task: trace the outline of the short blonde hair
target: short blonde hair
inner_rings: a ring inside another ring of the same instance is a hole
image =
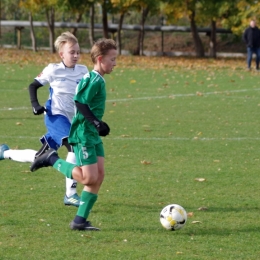
[[[65,44],[69,42],[70,43],[73,45],[77,43],[78,43],[78,39],[71,33],[68,31],[66,32],[64,32],[56,39],[54,44],[55,48],[57,51],[58,53],[61,50],[64,45]]]
[[[108,39],[102,38],[98,40],[97,40],[92,47],[90,54],[91,55],[91,59],[94,64],[96,63],[98,55],[99,56],[103,56],[107,54],[109,50],[113,49],[116,50],[117,50],[117,46],[115,41],[111,39]]]

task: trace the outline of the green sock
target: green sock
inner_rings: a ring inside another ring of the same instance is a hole
[[[98,195],[96,194],[91,193],[83,190],[81,194],[81,198],[80,205],[77,212],[77,216],[83,217],[83,218],[87,219],[90,212],[93,206],[97,199]]]
[[[67,177],[71,179],[73,179],[72,175],[72,171],[75,166],[76,168],[76,165],[68,162],[62,159],[59,159],[54,163],[53,168],[54,168],[60,172]]]

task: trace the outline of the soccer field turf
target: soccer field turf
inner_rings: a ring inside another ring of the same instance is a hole
[[[172,59],[123,57],[119,58],[118,65],[113,73],[105,77],[107,84],[107,95],[106,112],[104,118],[111,128],[111,134],[103,139],[106,153],[106,176],[100,191],[98,200],[89,217],[94,226],[100,227],[101,232],[74,232],[69,229],[69,224],[76,212],[76,208],[63,206],[66,179],[52,168],[43,168],[32,174],[29,170],[29,164],[4,160],[0,162],[0,259],[171,259],[257,259],[260,254],[258,243],[260,239],[259,216],[260,205],[259,190],[260,137],[259,133],[260,91],[260,74],[255,71],[244,71],[245,61],[233,60],[204,60],[173,58]],[[28,85],[45,65],[40,64],[6,62],[0,65],[0,94],[1,106],[0,143],[6,143],[13,149],[37,149],[41,146],[38,140],[45,132],[43,116],[33,116],[28,93]],[[163,230],[159,220],[159,214],[163,207],[174,202],[184,207],[189,215],[187,223],[183,229],[174,232]],[[39,98],[42,104],[48,98],[48,86],[39,90]],[[67,152],[62,147],[59,153],[64,158]],[[78,185],[79,194],[83,185]]]

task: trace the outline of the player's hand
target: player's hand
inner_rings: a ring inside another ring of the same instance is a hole
[[[100,121],[98,125],[96,125],[96,128],[100,136],[104,136],[103,137],[108,135],[110,133],[110,129],[109,127],[105,122],[101,121]]]
[[[38,105],[32,107],[33,109],[34,116],[35,115],[40,115],[47,111],[45,107]]]

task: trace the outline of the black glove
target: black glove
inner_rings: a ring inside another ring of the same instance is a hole
[[[43,114],[46,110],[46,108],[42,106],[37,102],[36,104],[36,102],[32,102],[32,106],[34,115],[38,115]]]
[[[109,126],[104,122],[98,119],[97,118],[90,109],[88,105],[80,103],[76,101],[75,104],[77,108],[82,114],[85,118],[85,119],[95,126],[95,127],[99,134],[99,136],[106,136],[109,134],[110,130]]]
[[[99,136],[103,136],[103,137],[107,136],[110,132],[110,128],[109,127],[105,122],[101,121],[94,121],[94,124],[99,134]]]

